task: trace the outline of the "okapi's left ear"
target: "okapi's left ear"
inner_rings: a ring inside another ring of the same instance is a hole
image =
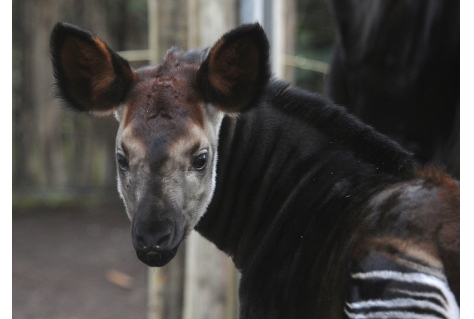
[[[87,111],[94,115],[99,115],[113,112],[123,100],[135,77],[134,73],[130,67],[128,62],[112,51],[104,42],[94,35],[73,25],[65,23],[58,23],[53,29],[50,40],[50,47],[54,74],[59,96],[73,109],[79,111]]]
[[[269,63],[269,44],[263,28],[257,23],[240,26],[224,35],[210,50],[207,57],[196,74],[196,84],[204,99],[223,111],[229,113],[240,112],[250,108],[259,97],[268,81],[271,73]]]

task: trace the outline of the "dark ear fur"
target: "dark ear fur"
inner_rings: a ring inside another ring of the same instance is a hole
[[[270,77],[269,54],[269,44],[263,28],[257,23],[240,26],[224,35],[210,50],[208,55],[198,71],[195,79],[197,87],[206,100],[225,112],[231,113],[244,111],[253,105],[259,97]]]
[[[57,23],[52,32],[50,40],[50,49],[52,58],[53,70],[56,81],[57,95],[61,98],[73,109],[79,111],[86,111],[96,115],[112,112],[122,102],[136,75],[131,69],[128,62],[115,53],[101,40],[91,33],[68,23]]]

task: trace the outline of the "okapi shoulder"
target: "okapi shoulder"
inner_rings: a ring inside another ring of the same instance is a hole
[[[378,166],[381,170],[394,175],[409,178],[415,177],[415,170],[418,165],[414,159],[412,154],[403,148],[397,143],[386,136],[380,133],[351,114],[343,107],[335,104],[317,93],[313,93],[297,88],[291,88],[284,82],[274,80],[269,83],[266,98],[273,107],[290,115],[311,124],[328,137],[342,142],[351,147],[355,154],[363,160]]]

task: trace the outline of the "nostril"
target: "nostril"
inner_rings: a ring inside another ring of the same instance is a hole
[[[149,249],[148,245],[144,239],[140,236],[138,236],[137,239],[137,245],[139,249],[145,251]]]
[[[134,236],[134,246],[137,251],[144,253],[148,253],[152,251],[167,249],[172,239],[172,232],[170,227],[163,227],[160,229],[149,229],[145,232],[141,231],[134,231],[133,238]]]
[[[167,234],[162,237],[160,239],[159,237],[156,243],[156,247],[158,248],[166,246],[166,245],[169,241],[170,237],[170,233]]]

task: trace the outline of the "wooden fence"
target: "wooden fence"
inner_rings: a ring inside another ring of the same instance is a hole
[[[49,35],[56,21],[67,21],[93,31],[131,63],[133,67],[158,63],[170,46],[185,48],[204,47],[211,45],[225,32],[242,22],[260,21],[268,32],[272,46],[272,62],[275,75],[292,81],[294,66],[325,73],[328,65],[294,56],[295,0],[106,0],[102,1],[88,0],[15,0],[13,5],[13,179],[14,202],[36,201],[73,200],[78,193],[90,198],[103,193],[115,193],[114,143],[117,124],[113,118],[89,118],[65,111],[51,95],[53,81],[49,53]],[[170,264],[162,268],[149,270],[148,293],[148,319],[236,318],[238,309],[237,292],[238,275],[230,258],[197,234],[193,232]],[[246,6],[248,11],[243,15],[241,8]]]

